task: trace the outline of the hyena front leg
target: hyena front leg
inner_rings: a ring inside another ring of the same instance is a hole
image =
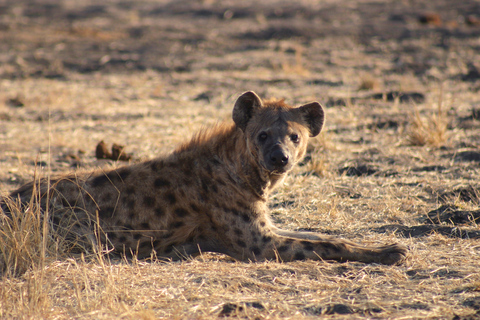
[[[303,260],[307,259],[318,260],[355,261],[370,263],[394,264],[399,262],[405,257],[406,251],[406,247],[396,244],[378,247],[367,247],[345,240],[321,236],[323,235],[306,232],[296,232],[286,231],[273,227],[273,229],[258,229],[252,232],[253,237],[235,239],[237,240],[233,243],[236,250],[231,255],[235,258],[241,260],[273,260],[277,259],[283,261]]]
[[[325,237],[322,239],[310,239],[314,237],[322,238],[318,235],[312,234],[300,233],[297,238],[295,234],[291,237],[285,237],[279,236],[276,240],[279,246],[276,250],[283,261],[310,259],[314,259],[344,261],[357,261],[369,263],[378,263],[390,265],[397,263],[404,259],[406,253],[406,249],[403,245],[394,244],[377,247],[372,247],[364,246],[342,239],[336,239],[329,237]]]
[[[283,246],[280,247],[286,251],[290,251],[298,252],[298,256],[301,257],[301,253],[310,258],[313,252],[317,259],[344,261],[358,261],[371,263],[394,264],[404,259],[407,251],[405,246],[397,244],[392,244],[383,246],[375,247],[364,246],[347,240],[339,239],[312,232],[290,231],[280,229],[271,224],[268,229],[281,238],[291,239],[283,241],[292,242],[288,250]]]
[[[274,227],[273,232],[277,236],[280,243],[280,247],[276,249],[284,260],[294,260],[304,256],[307,258],[315,259],[345,261],[358,261],[370,263],[394,264],[404,259],[407,250],[404,246],[397,244],[375,247],[363,246],[353,242],[322,235],[311,232],[299,232],[282,230]]]

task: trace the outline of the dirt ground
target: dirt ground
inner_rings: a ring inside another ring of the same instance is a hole
[[[480,1],[420,0],[263,1],[167,0],[46,1],[0,0],[0,193],[4,195],[36,176],[56,175],[74,171],[125,165],[124,161],[100,160],[95,157],[95,147],[102,139],[109,148],[113,143],[123,145],[131,163],[163,155],[201,128],[229,118],[237,95],[251,89],[263,97],[285,98],[288,104],[296,105],[318,100],[326,109],[325,131],[312,142],[305,160],[271,198],[272,219],[284,229],[317,231],[369,244],[400,242],[410,247],[406,262],[398,266],[304,261],[294,262],[239,263],[221,255],[208,254],[179,263],[135,262],[50,258],[41,270],[35,267],[18,277],[3,277],[0,281],[0,318],[133,318],[137,319],[234,317],[254,319],[301,318],[398,318],[474,319],[480,316]]]

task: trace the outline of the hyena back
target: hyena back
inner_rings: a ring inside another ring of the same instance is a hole
[[[217,125],[213,128],[201,131],[189,142],[179,147],[169,156],[104,172],[78,176],[74,175],[50,181],[50,185],[45,181],[39,183],[40,206],[45,210],[48,200],[48,211],[53,225],[67,237],[73,240],[97,245],[99,241],[128,256],[134,254],[141,258],[149,257],[153,249],[158,257],[176,259],[208,251],[223,253],[240,260],[253,260],[277,259],[288,261],[305,259],[372,262],[392,264],[401,261],[407,252],[403,246],[396,244],[379,247],[367,247],[347,241],[309,232],[298,232],[282,230],[274,226],[269,218],[266,202],[270,193],[305,154],[308,138],[318,135],[323,126],[324,114],[321,105],[317,101],[294,109],[281,101],[263,101],[253,92],[247,92],[238,97],[233,110],[233,123]],[[11,197],[27,204],[32,196],[35,183],[30,183],[11,193]]]

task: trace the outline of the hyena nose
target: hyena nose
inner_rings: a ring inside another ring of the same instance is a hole
[[[271,154],[270,159],[273,165],[277,167],[282,167],[288,164],[289,158],[290,157],[286,154],[280,149],[275,149]]]

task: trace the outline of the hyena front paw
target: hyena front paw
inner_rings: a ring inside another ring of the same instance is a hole
[[[405,259],[407,251],[407,247],[403,245],[399,244],[392,244],[380,247],[379,246],[377,253],[377,258],[375,262],[388,265],[399,264]]]

